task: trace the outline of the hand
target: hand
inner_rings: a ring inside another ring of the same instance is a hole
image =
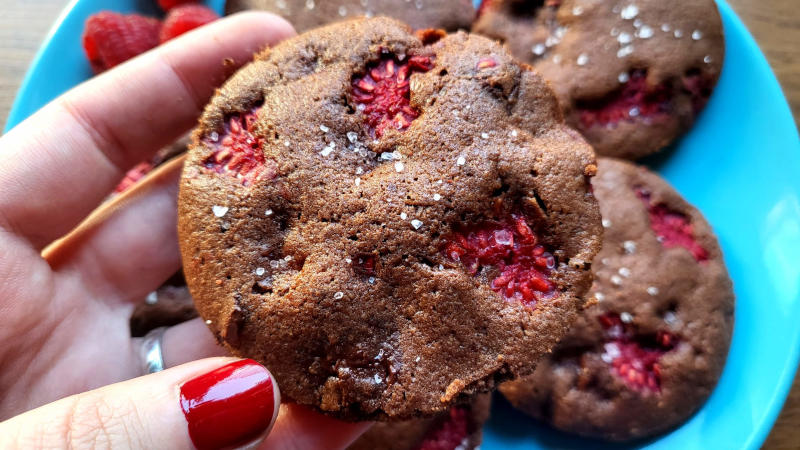
[[[218,436],[247,432],[263,435],[276,423],[265,444],[276,448],[344,447],[368,425],[342,423],[294,406],[283,407],[275,422],[280,397],[270,374],[258,364],[226,358],[211,358],[180,365],[186,362],[223,354],[200,319],[168,329],[163,338],[163,355],[168,371],[129,380],[142,375],[141,340],[130,338],[128,322],[133,306],[181,267],[176,234],[176,197],[181,160],[165,165],[132,190],[93,213],[130,167],[146,159],[190,129],[214,90],[236,67],[250,60],[253,53],[294,33],[289,24],[274,15],[250,13],[224,19],[185,35],[73,89],[0,138],[0,320],[0,420],[37,408],[0,424],[0,447],[109,447],[188,448],[199,433]],[[227,401],[205,403],[194,409],[180,403],[179,396],[191,397],[198,386],[213,386]],[[217,415],[212,424],[230,423],[226,428],[207,424],[197,428],[197,418],[210,412]],[[253,420],[234,420],[235,413]],[[232,409],[240,404],[248,414]],[[202,447],[214,442],[193,442]]]

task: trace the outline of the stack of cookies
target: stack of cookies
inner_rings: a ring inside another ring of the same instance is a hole
[[[185,277],[198,312],[220,344],[234,355],[253,358],[271,368],[285,399],[344,420],[380,422],[352,448],[476,448],[489,410],[489,393],[497,389],[518,409],[561,430],[609,440],[631,440],[660,433],[683,423],[709,397],[724,366],[732,331],[734,298],[719,246],[707,221],[665,181],[644,167],[624,161],[660,151],[685,133],[710,96],[720,72],[724,47],[720,17],[712,0],[685,0],[667,3],[651,0],[485,0],[477,12],[465,0],[344,1],[230,0],[227,11],[257,8],[283,15],[304,33],[264,51],[223,85],[207,107],[194,131],[180,186],[179,233]]]

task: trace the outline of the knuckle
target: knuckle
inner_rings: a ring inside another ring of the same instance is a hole
[[[65,437],[64,443],[67,448],[86,449],[134,448],[142,448],[141,435],[142,427],[134,406],[130,399],[112,399],[100,394],[89,393],[75,398],[61,425],[61,435]]]

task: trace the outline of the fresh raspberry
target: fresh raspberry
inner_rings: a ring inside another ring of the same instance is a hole
[[[621,89],[599,100],[583,101],[577,105],[580,115],[580,120],[583,127],[588,128],[597,125],[603,126],[617,123],[621,121],[630,121],[640,118],[647,118],[652,119],[667,114],[670,108],[670,96],[668,87],[665,83],[652,87],[647,85],[646,70],[635,70],[630,73],[628,80]]]
[[[252,182],[264,178],[273,178],[275,174],[274,167],[267,165],[262,149],[262,139],[253,133],[259,107],[252,111],[243,115],[234,115],[229,118],[222,135],[215,133],[205,137],[205,141],[208,145],[217,147],[216,151],[204,161],[205,167],[220,174],[225,174],[240,179],[244,185],[248,185]]]
[[[156,19],[134,14],[124,15],[112,12],[101,12],[89,17],[86,22],[82,39],[84,49],[92,68],[95,73],[100,73],[130,59],[155,47],[159,44],[159,38],[160,22]]]
[[[142,162],[127,172],[124,178],[117,186],[114,191],[116,193],[122,193],[130,188],[139,181],[154,168],[153,164],[146,162]]]
[[[213,10],[201,5],[190,4],[176,7],[170,10],[161,28],[160,38],[161,44],[180,35],[218,19],[219,17]]]
[[[413,73],[429,71],[433,66],[432,58],[428,56],[413,56],[402,61],[395,56],[388,54],[382,54],[380,61],[369,65],[364,75],[353,79],[352,83],[353,91],[353,96],[359,108],[366,117],[366,122],[372,134],[376,137],[380,138],[388,127],[400,130],[405,130],[420,113],[410,106],[410,78]]]
[[[689,219],[683,214],[672,210],[663,204],[651,204],[649,191],[642,188],[636,188],[636,195],[643,201],[648,209],[651,229],[656,233],[658,239],[665,248],[682,247],[688,250],[694,257],[699,262],[707,261],[709,257],[708,251],[699,244],[693,236],[693,226]]]
[[[158,0],[158,4],[163,10],[167,12],[176,7],[181,5],[194,3],[198,3],[198,0]]]
[[[667,331],[658,331],[655,336],[636,335],[631,324],[623,322],[620,315],[616,313],[607,313],[597,317],[609,338],[604,347],[605,352],[603,358],[614,368],[616,372],[630,386],[638,390],[646,389],[653,392],[660,392],[661,382],[661,368],[659,361],[664,354],[674,349],[679,340],[677,336]]]
[[[473,431],[469,416],[469,411],[461,407],[452,407],[449,412],[449,416],[440,424],[428,432],[423,440],[417,448],[419,450],[452,450],[460,447]]]
[[[446,257],[454,261],[461,262],[470,274],[477,275],[483,267],[496,267],[499,273],[491,282],[491,289],[500,293],[507,299],[513,299],[533,308],[538,300],[552,296],[555,291],[555,285],[550,279],[550,275],[556,265],[555,258],[538,241],[536,236],[528,225],[526,217],[520,214],[511,214],[502,221],[487,221],[471,226],[461,228],[447,238],[443,251]]]
[[[485,11],[489,8],[491,1],[492,0],[482,0],[479,5],[476,12],[476,17],[478,17],[482,16]]]

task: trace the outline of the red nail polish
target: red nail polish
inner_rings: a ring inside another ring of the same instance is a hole
[[[199,449],[217,449],[247,444],[261,435],[271,423],[275,405],[274,389],[270,374],[264,367],[251,359],[234,362],[191,380],[182,385],[180,389],[180,403],[188,423],[189,434],[195,446]]]

